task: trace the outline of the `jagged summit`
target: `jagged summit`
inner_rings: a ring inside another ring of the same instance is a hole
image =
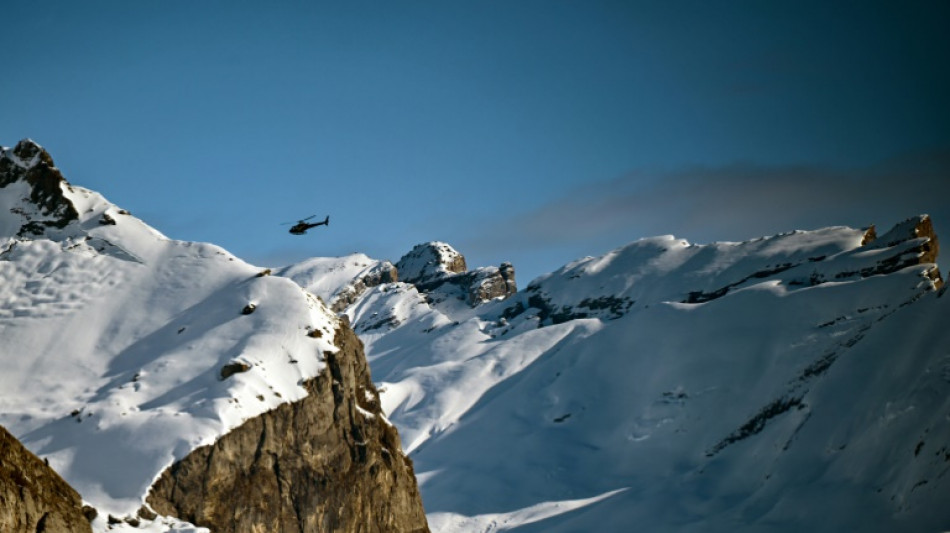
[[[397,262],[395,266],[399,273],[399,279],[412,284],[421,292],[425,293],[430,301],[437,302],[453,299],[461,300],[473,307],[497,298],[505,298],[517,292],[514,268],[511,263],[506,262],[499,266],[482,267],[469,271],[464,256],[447,243],[434,241],[417,245]]]
[[[52,158],[41,146],[29,139],[23,139],[12,149],[0,147],[0,188],[15,187],[20,197],[6,200],[3,211],[19,216],[20,220],[15,232],[17,236],[39,235],[44,233],[46,228],[62,228],[79,218],[79,214],[75,206],[65,193],[71,188],[54,164]],[[17,222],[3,212],[0,216],[0,230],[10,231]],[[4,221],[10,227],[4,228]]]
[[[4,152],[3,157],[9,157],[14,160],[17,165],[28,169],[40,163],[43,163],[50,167],[55,167],[51,156],[43,147],[31,139],[25,138],[18,142],[16,146],[11,150],[5,147],[0,147],[0,151]]]
[[[395,265],[400,275],[401,280],[409,283],[422,284],[440,280],[450,275],[464,272],[468,269],[463,255],[448,244],[443,242],[433,241],[417,245],[400,259]]]
[[[13,149],[4,148],[0,154],[0,259],[10,258],[33,241],[36,246],[56,246],[62,251],[71,251],[73,255],[84,254],[104,255],[144,264],[157,257],[171,241],[161,233],[94,191],[70,184],[53,164],[52,158],[41,146],[32,141],[23,140]],[[230,256],[218,247],[210,245],[200,245],[215,249],[218,254]]]

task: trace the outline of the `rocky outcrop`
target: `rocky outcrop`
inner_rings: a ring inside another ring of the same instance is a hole
[[[878,237],[874,233],[872,228],[866,236],[863,244],[869,248],[887,248],[896,247],[903,243],[910,243],[912,246],[899,248],[898,253],[878,262],[878,265],[861,272],[862,276],[890,273],[913,265],[934,263],[934,267],[928,274],[938,289],[943,285],[942,277],[936,265],[939,249],[939,242],[929,215],[919,215],[905,220],[897,224],[885,234]]]
[[[468,303],[473,306],[497,298],[507,298],[517,292],[514,268],[510,262],[504,262],[498,267],[484,267],[468,273],[469,280],[465,280],[468,287]]]
[[[386,283],[391,283],[399,281],[398,269],[389,261],[382,261],[359,276],[348,285],[339,291],[330,304],[331,310],[338,313],[343,312],[346,308],[357,300],[367,289]]]
[[[31,140],[26,139],[21,141],[11,150],[3,149],[0,153],[0,189],[18,181],[24,181],[31,186],[30,202],[39,208],[38,212],[32,213],[22,209],[14,208],[14,212],[24,217],[24,222],[17,236],[41,235],[47,227],[63,228],[70,222],[78,219],[78,213],[72,203],[64,196],[62,186],[66,183],[60,171],[56,168],[50,155],[41,147]]]
[[[418,285],[430,283],[440,280],[451,274],[467,272],[467,268],[464,256],[446,243],[434,241],[417,245],[397,262],[395,266],[399,273],[401,281]]]
[[[511,263],[506,262],[497,267],[482,267],[468,272],[464,256],[449,245],[441,242],[430,242],[417,245],[396,264],[401,281],[412,284],[421,292],[426,294],[430,302],[436,303],[452,298],[463,300],[473,307],[499,297],[506,298],[517,292],[514,268]]]
[[[29,451],[4,428],[0,427],[0,531],[7,533],[72,533],[91,532],[90,524],[83,512],[82,501],[78,493],[44,462]]]
[[[563,323],[571,320],[589,318],[599,318],[605,320],[614,320],[624,316],[636,302],[626,297],[604,296],[596,298],[585,298],[575,305],[559,305],[552,302],[549,296],[542,291],[537,285],[527,287],[522,300],[503,310],[502,317],[505,321],[510,320],[524,313],[529,309],[535,310],[538,321],[538,327]]]
[[[208,528],[215,533],[250,532],[296,533],[313,532],[428,532],[411,460],[402,453],[397,431],[382,415],[378,393],[373,385],[359,339],[347,326],[341,326],[336,333],[337,353],[326,353],[326,367],[320,375],[303,383],[309,396],[251,419],[209,445],[197,449],[164,471],[151,489],[147,502],[159,513],[171,515]]]
[[[919,250],[920,254],[920,263],[932,263],[936,262],[939,250],[938,240],[933,228],[932,220],[929,215],[924,214],[908,218],[898,223],[882,236],[877,236],[872,227],[866,234],[865,239],[862,245],[869,245],[874,248],[892,247],[902,242],[919,238],[924,240],[920,242]]]

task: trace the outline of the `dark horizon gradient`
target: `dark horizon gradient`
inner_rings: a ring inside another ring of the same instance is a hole
[[[950,148],[950,4],[943,2],[529,2],[282,2],[73,2],[9,3],[3,6],[0,144],[9,146],[28,136],[46,147],[71,183],[97,190],[172,238],[213,242],[254,263],[274,266],[306,258],[359,252],[394,261],[420,241],[444,240],[466,255],[470,267],[513,261],[520,285],[581,255],[600,254],[640,237],[671,233],[694,242],[743,239],[777,232],[839,224],[888,226],[917,213],[931,212],[938,230],[950,227],[948,152]],[[279,224],[311,215],[331,215],[331,226],[293,237]]]

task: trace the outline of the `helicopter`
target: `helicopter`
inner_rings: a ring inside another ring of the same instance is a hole
[[[300,235],[305,234],[308,229],[319,226],[328,226],[329,222],[329,215],[322,221],[311,223],[306,222],[318,215],[312,215],[298,221],[289,229],[289,233],[296,235]],[[283,224],[291,224],[291,221]]]

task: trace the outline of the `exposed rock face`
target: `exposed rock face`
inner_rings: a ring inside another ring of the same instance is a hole
[[[363,275],[358,277],[349,285],[339,292],[330,305],[332,311],[339,313],[343,311],[350,305],[356,301],[367,289],[386,283],[391,283],[399,281],[398,269],[389,261],[382,261]]]
[[[927,215],[919,215],[905,220],[897,224],[884,235],[876,236],[872,228],[866,235],[863,244],[869,248],[888,248],[897,247],[897,254],[879,261],[875,267],[860,271],[862,276],[891,273],[909,266],[930,263],[936,264],[939,251],[939,242],[933,227],[931,218]],[[944,284],[939,270],[936,266],[928,273],[938,289]],[[908,243],[909,247],[898,247],[903,243]]]
[[[28,450],[4,428],[0,427],[0,531],[12,533],[68,533],[91,532],[90,523],[83,514],[82,501],[78,493],[47,465]]]
[[[403,454],[397,431],[382,416],[378,395],[370,376],[360,340],[344,325],[335,333],[339,352],[326,354],[327,367],[319,376],[304,383],[310,395],[298,402],[286,404],[244,423],[209,446],[200,447],[165,471],[153,486],[146,501],[156,510],[210,528],[213,533],[252,532],[294,533],[315,532],[423,532],[428,530],[410,459]]]
[[[475,305],[500,297],[506,298],[517,292],[514,268],[511,263],[506,262],[497,267],[489,267],[478,269],[470,273],[473,279],[469,285],[468,300],[470,305]]]
[[[607,295],[594,298],[588,297],[575,304],[557,304],[552,302],[549,296],[538,285],[531,285],[523,292],[523,298],[504,310],[501,317],[505,320],[509,320],[522,314],[530,308],[537,311],[538,327],[563,323],[571,320],[587,318],[600,318],[604,320],[614,320],[624,316],[636,302],[630,298]]]
[[[424,283],[415,284],[416,289],[425,294],[430,303],[436,303],[453,298],[464,301],[472,307],[499,297],[506,298],[517,292],[513,268],[510,264],[506,263],[499,267],[482,267],[472,271],[449,275]]]
[[[417,245],[397,262],[395,266],[399,272],[401,281],[418,285],[434,282],[454,273],[463,273],[468,269],[463,255],[446,243],[434,241]]]
[[[47,227],[63,228],[71,221],[78,219],[78,214],[74,206],[63,194],[62,188],[64,184],[68,185],[60,172],[55,166],[51,157],[45,150],[31,140],[26,139],[19,142],[13,149],[0,151],[0,189],[18,181],[26,181],[31,186],[30,201],[39,208],[39,213],[30,213],[24,210],[15,211],[25,219],[18,236],[41,235]]]
[[[431,302],[437,302],[452,298],[463,300],[473,307],[498,297],[507,297],[517,292],[514,268],[511,263],[505,262],[499,267],[483,267],[468,272],[464,256],[449,245],[441,242],[431,242],[417,245],[396,264],[400,277],[400,281],[411,283],[421,292],[425,293]]]

